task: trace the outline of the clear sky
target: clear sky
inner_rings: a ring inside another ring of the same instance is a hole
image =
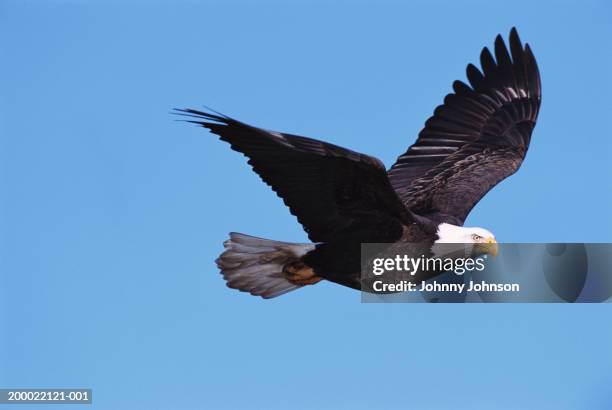
[[[201,129],[172,120],[170,108],[207,105],[257,126],[319,138],[377,156],[388,165],[413,142],[424,122],[483,47],[516,24],[522,39],[532,45],[542,73],[543,105],[527,159],[518,174],[500,184],[477,205],[466,223],[489,228],[504,242],[611,242],[612,76],[612,8],[607,1],[543,2],[528,1],[302,2],[142,1],[2,0],[0,12],[0,387],[89,387],[94,389],[94,409],[494,409],[612,409],[611,305],[483,305],[361,304],[358,291],[324,283],[267,301],[227,289],[213,263],[229,230],[289,241],[306,241],[306,235],[278,198],[250,170],[244,159]]]

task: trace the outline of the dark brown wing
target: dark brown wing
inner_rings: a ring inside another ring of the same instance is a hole
[[[326,242],[335,240],[348,239],[364,242],[391,242],[397,240],[402,232],[401,221],[407,222],[411,219],[389,182],[384,165],[378,159],[313,139],[260,129],[218,114],[187,109],[178,111],[197,118],[191,122],[204,126],[230,144],[233,149],[244,154],[255,172],[278,194],[303,226],[310,239],[315,242]]]
[[[388,175],[392,185],[406,206],[417,214],[442,213],[453,216],[463,221],[476,203],[496,184],[516,171],[520,166],[529,146],[531,134],[537,118],[541,99],[540,77],[535,59],[528,45],[523,46],[514,27],[510,34],[510,53],[500,35],[495,40],[495,58],[486,47],[480,56],[483,73],[471,64],[466,68],[470,86],[457,80],[453,85],[454,93],[447,95],[443,105],[438,106],[426,123],[417,140],[397,161],[389,170]]]

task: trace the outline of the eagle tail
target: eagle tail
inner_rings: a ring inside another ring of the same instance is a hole
[[[275,241],[232,232],[229,239],[224,242],[225,250],[216,261],[218,267],[227,283],[228,287],[240,290],[266,299],[276,297],[301,287],[305,284],[317,283],[313,281],[301,283],[293,279],[290,272],[295,271],[295,266],[304,266],[300,261],[302,256],[314,249],[314,244],[303,244]]]

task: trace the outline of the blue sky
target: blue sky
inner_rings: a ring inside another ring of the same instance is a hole
[[[361,304],[359,292],[325,283],[268,301],[227,289],[213,263],[229,230],[289,241],[305,241],[306,235],[278,198],[250,171],[243,158],[202,130],[172,120],[170,108],[207,105],[257,126],[316,137],[380,157],[388,166],[413,140],[429,115],[484,46],[515,25],[537,55],[543,82],[543,106],[527,158],[519,173],[499,185],[478,204],[466,223],[488,228],[503,242],[611,242],[612,236],[610,173],[612,122],[612,55],[610,48],[612,9],[607,1],[561,2],[352,2],[126,1],[2,1],[0,8],[0,385],[8,387],[93,387],[95,409],[359,409],[363,408],[470,409],[604,409],[612,407],[610,305],[489,305]]]

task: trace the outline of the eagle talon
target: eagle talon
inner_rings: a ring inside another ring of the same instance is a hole
[[[299,261],[285,265],[283,269],[283,273],[285,273],[286,279],[297,285],[303,286],[306,285],[310,285],[318,283],[322,278],[316,276],[312,268],[301,262]]]

